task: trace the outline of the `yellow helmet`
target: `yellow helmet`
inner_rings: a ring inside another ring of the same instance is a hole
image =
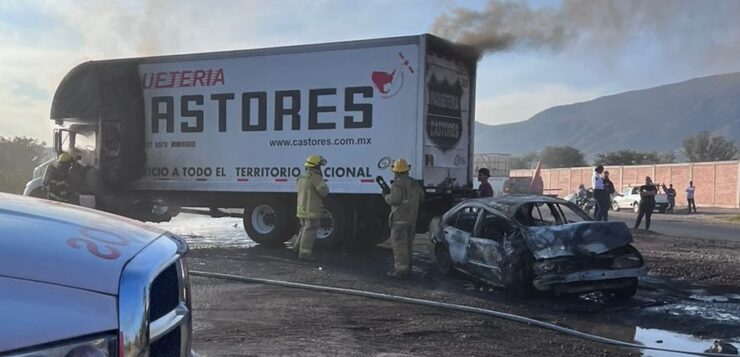
[[[61,152],[63,153],[59,154],[58,159],[59,162],[69,162],[73,161],[73,157],[69,154],[65,152]]]
[[[321,166],[326,165],[327,161],[325,158],[319,155],[310,155],[306,160],[304,164],[304,166],[309,168],[312,167],[317,167]]]
[[[393,162],[392,171],[396,173],[404,173],[409,171],[410,170],[410,166],[405,159],[399,159]]]

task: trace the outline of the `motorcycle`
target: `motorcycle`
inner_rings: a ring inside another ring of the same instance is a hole
[[[593,192],[592,189],[586,190],[586,195],[576,195],[576,204],[588,214],[591,214],[591,211],[595,209],[596,204],[596,200],[593,196]]]

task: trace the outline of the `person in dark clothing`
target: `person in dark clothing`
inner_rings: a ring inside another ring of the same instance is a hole
[[[489,169],[485,168],[478,169],[478,180],[480,181],[480,185],[478,191],[478,197],[492,197],[494,193],[492,187],[488,181],[490,177],[490,173]]]
[[[668,207],[666,211],[669,213],[673,213],[674,211],[676,194],[677,194],[675,189],[674,189],[672,184],[669,184],[669,186],[667,189],[664,184],[662,187],[666,194],[668,202]]]
[[[66,152],[62,152],[56,161],[48,165],[43,178],[42,183],[46,190],[48,199],[68,203],[75,203],[75,197],[69,185],[69,170],[73,164],[74,158]]]
[[[609,206],[611,206],[611,195],[615,193],[615,188],[613,183],[609,178],[609,172],[604,170],[603,175],[604,188],[608,195],[607,199],[609,204],[603,213],[604,217],[604,221],[608,221],[608,214]]]
[[[634,229],[638,229],[643,217],[645,217],[645,226],[646,230],[649,230],[651,221],[651,216],[655,206],[655,197],[657,193],[657,188],[652,182],[651,178],[648,175],[645,179],[645,185],[641,186],[639,189],[641,199],[639,205],[639,211],[637,219],[635,225]]]
[[[609,207],[610,206],[609,193],[605,188],[603,175],[604,169],[603,165],[599,165],[595,168],[592,180],[593,196],[597,203],[594,216],[594,221],[606,221]]]

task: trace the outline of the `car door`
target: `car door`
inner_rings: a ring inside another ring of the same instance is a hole
[[[445,221],[444,238],[448,245],[448,250],[451,258],[454,263],[459,266],[466,266],[468,259],[468,248],[470,239],[473,233],[478,216],[481,210],[478,206],[469,205],[462,207]]]
[[[504,286],[504,281],[503,274],[504,254],[503,243],[506,237],[514,233],[515,229],[506,217],[497,213],[484,209],[480,215],[472,236],[469,240],[468,251],[468,268],[471,272],[483,279],[495,285]]]
[[[632,189],[628,188],[623,191],[621,195],[615,198],[615,199],[618,203],[620,208],[626,208],[631,207],[632,201],[633,203],[631,195]]]

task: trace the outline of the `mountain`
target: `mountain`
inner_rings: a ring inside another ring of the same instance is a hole
[[[699,78],[677,83],[601,97],[587,102],[551,107],[522,122],[497,125],[476,124],[475,147],[477,153],[496,152],[518,154],[537,151],[546,146],[570,145],[579,149],[590,157],[598,153],[626,149],[642,151],[673,151],[681,148],[684,139],[704,130],[740,142],[740,72]]]

